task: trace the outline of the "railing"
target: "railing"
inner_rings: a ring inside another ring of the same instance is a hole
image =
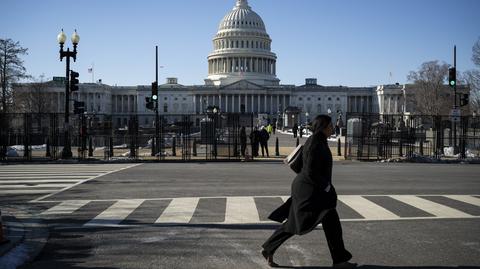
[[[244,126],[248,134],[252,131],[254,114],[213,113],[200,115],[162,115],[156,123],[155,116],[148,114],[113,114],[87,114],[71,116],[69,129],[72,147],[73,159],[99,159],[108,160],[117,159],[154,160],[158,161],[171,160],[187,161],[192,159],[205,160],[235,160],[240,159],[240,146],[239,129]],[[0,114],[0,160],[5,161],[54,160],[60,159],[64,141],[64,114],[50,113],[40,114],[18,113]],[[155,133],[157,123],[159,127],[159,133]]]
[[[434,158],[461,158],[478,157],[480,153],[480,118],[471,116],[464,116],[457,122],[453,122],[450,116],[408,115],[354,114],[350,113],[346,115],[347,127],[347,134],[345,142],[345,155],[347,159],[376,160],[395,158],[425,157]]]

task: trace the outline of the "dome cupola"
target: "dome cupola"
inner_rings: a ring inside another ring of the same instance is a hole
[[[209,68],[209,76],[205,82],[216,85],[224,85],[233,83],[242,80],[248,80],[261,85],[278,85],[279,81],[276,77],[276,55],[271,52],[271,40],[266,30],[265,24],[261,18],[249,5],[247,0],[236,0],[236,4],[231,11],[227,13],[221,21],[216,35],[213,39],[214,51],[208,56]]]

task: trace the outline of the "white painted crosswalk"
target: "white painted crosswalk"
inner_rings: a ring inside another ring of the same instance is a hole
[[[44,195],[36,201],[49,197],[49,196],[98,177],[134,166],[130,164],[44,164],[40,165],[8,165],[0,166],[0,196],[17,195]]]
[[[288,197],[282,196],[251,196],[249,197],[192,197],[170,198],[137,199],[103,200],[75,200],[58,202],[44,201],[46,203],[56,203],[50,208],[45,210],[41,215],[57,218],[72,218],[73,213],[85,219],[85,216],[92,216],[83,226],[108,226],[119,227],[126,226],[125,221],[144,223],[143,221],[135,220],[135,216],[149,216],[150,224],[178,224],[182,225],[191,224],[261,224],[270,223],[265,212],[271,212],[274,208],[271,203],[262,203],[267,199],[273,199],[276,207]],[[423,219],[480,218],[480,199],[472,195],[339,195],[339,205],[338,210],[342,221],[382,221]],[[202,208],[210,203],[200,203],[204,199],[208,200],[223,201],[224,207],[214,207],[217,209]],[[444,203],[434,202],[436,198],[445,199],[456,204],[455,208]],[[166,203],[166,207],[143,206],[146,202],[153,203]],[[111,204],[107,208],[103,207],[98,213],[96,204]],[[206,216],[202,216],[200,212],[207,212],[214,220],[210,221],[206,220]],[[413,208],[416,213],[411,213],[408,208]],[[392,207],[390,203],[397,203],[397,207]],[[143,213],[134,215],[137,211]]]

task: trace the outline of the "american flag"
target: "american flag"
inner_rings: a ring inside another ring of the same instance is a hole
[[[92,68],[88,68],[88,73],[92,73],[93,71],[93,66]]]

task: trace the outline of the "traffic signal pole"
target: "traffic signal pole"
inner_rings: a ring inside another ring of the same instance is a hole
[[[160,147],[159,135],[160,131],[159,126],[159,115],[158,108],[159,100],[158,102],[159,97],[157,92],[157,97],[155,101],[155,123],[156,130],[155,128],[156,134],[156,145],[155,143],[156,149],[155,151],[157,155],[158,154],[159,158],[161,156]],[[155,83],[158,91],[158,46],[156,46],[156,76]]]
[[[70,92],[69,88],[70,64],[70,57],[69,52],[70,54],[69,48],[67,48],[66,61],[66,66],[65,87],[65,103],[64,136],[64,146],[62,150],[62,159],[68,159],[72,157],[72,155],[69,132],[69,110]]]
[[[458,153],[457,142],[456,122],[454,119],[453,125],[454,141],[454,154],[456,154]],[[457,88],[456,73],[455,74],[454,93],[454,109],[458,109],[457,102]],[[454,65],[455,73],[456,71],[456,44],[454,47]]]

